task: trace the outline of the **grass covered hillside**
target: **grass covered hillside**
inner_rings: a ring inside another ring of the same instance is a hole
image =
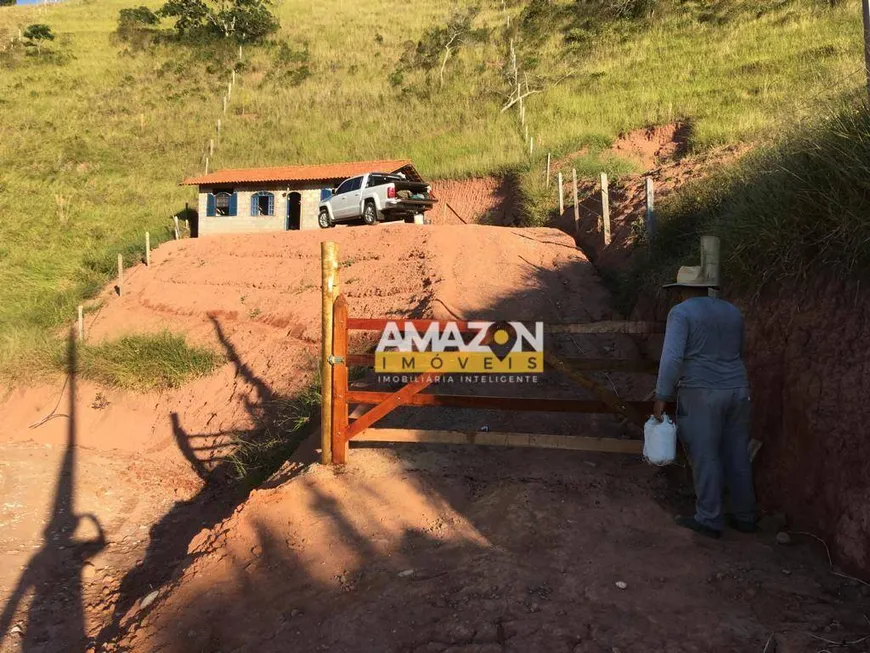
[[[132,262],[148,229],[154,242],[169,237],[169,217],[195,196],[177,182],[200,171],[218,117],[223,123],[210,169],[410,156],[429,178],[466,176],[510,169],[523,173],[531,163],[516,107],[501,112],[519,82],[526,98],[526,119],[541,153],[565,154],[588,144],[592,157],[622,130],[683,118],[692,121],[694,148],[760,137],[795,115],[811,115],[820,100],[854,90],[862,83],[860,2],[848,0],[831,7],[826,0],[687,1],[545,0],[485,0],[477,5],[430,0],[401,3],[373,0],[361,2],[283,0],[272,7],[282,27],[263,45],[245,45],[241,63],[236,43],[123,42],[115,37],[119,10],[142,4],[131,0],[69,0],[48,7],[0,7],[0,231],[0,371],[21,378],[51,363],[57,327],[74,318],[76,303],[106,282],[119,250]],[[31,23],[47,23],[58,36],[38,53],[10,40]],[[220,105],[233,68],[238,80],[224,117]],[[457,32],[449,52],[442,47]]]

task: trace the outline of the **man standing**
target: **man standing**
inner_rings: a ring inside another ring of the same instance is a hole
[[[725,301],[708,296],[708,290],[716,285],[704,279],[701,267],[682,267],[675,283],[664,286],[679,290],[681,301],[669,312],[656,390],[654,416],[661,422],[666,401],[677,401],[676,419],[679,437],[691,461],[697,501],[695,516],[677,518],[678,525],[713,538],[719,538],[724,527],[723,492],[727,486],[732,510],[728,524],[742,532],[754,532],[756,528],[756,509],[749,452],[750,398],[747,375],[742,358],[744,343],[744,323],[739,309]]]

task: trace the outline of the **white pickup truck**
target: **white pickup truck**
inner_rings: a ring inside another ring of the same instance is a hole
[[[362,219],[365,224],[372,225],[385,219],[412,218],[431,209],[436,200],[431,197],[431,187],[425,183],[410,181],[403,175],[373,172],[344,180],[334,191],[332,196],[322,201],[319,206],[318,224],[322,228],[334,227],[336,223]]]

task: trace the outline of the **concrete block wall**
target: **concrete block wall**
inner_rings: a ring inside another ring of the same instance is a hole
[[[234,233],[251,233],[275,231],[285,231],[287,222],[287,205],[289,192],[297,192],[301,193],[300,210],[300,229],[319,229],[317,220],[321,189],[321,185],[293,186],[288,190],[286,184],[282,187],[273,186],[239,187],[234,189],[237,196],[237,216],[207,216],[207,195],[215,189],[201,188],[198,199],[199,235]],[[274,196],[274,216],[251,216],[251,200],[254,194],[263,191],[272,192]]]

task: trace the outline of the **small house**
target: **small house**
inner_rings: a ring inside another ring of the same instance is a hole
[[[330,196],[331,192],[343,180],[370,172],[403,173],[411,180],[422,181],[410,160],[381,160],[319,165],[309,165],[222,170],[185,180],[182,185],[198,186],[198,223],[196,231],[198,236],[214,234],[293,230],[318,228],[319,203]]]

